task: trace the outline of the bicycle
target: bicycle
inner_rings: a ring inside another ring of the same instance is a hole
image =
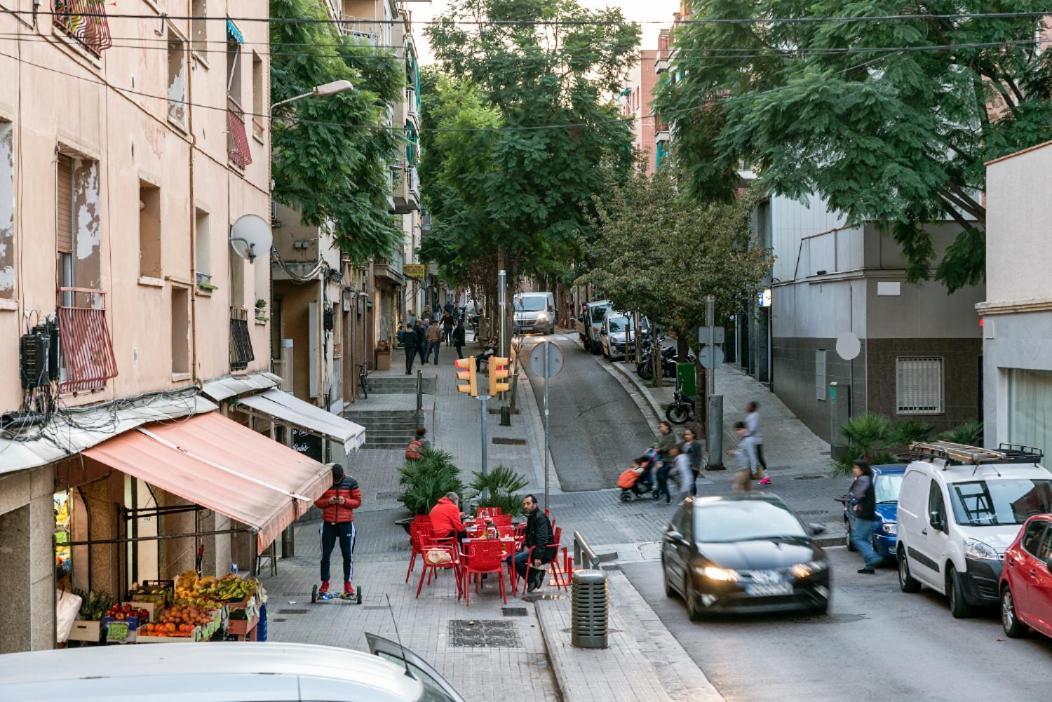
[[[368,374],[369,376],[368,368],[366,363],[361,363],[359,366],[359,386],[363,399],[368,399]]]

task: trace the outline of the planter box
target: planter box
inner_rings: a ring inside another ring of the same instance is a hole
[[[383,350],[377,349],[375,352],[375,366],[376,370],[390,370],[390,357],[391,353],[390,350]]]
[[[97,620],[75,620],[68,638],[71,641],[78,641],[99,643],[102,630],[102,622]]]

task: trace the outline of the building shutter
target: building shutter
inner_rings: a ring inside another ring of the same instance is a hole
[[[903,415],[943,414],[943,359],[939,357],[901,357],[896,359],[896,381],[897,413]]]
[[[73,158],[59,153],[57,169],[56,232],[56,250],[60,253],[73,253]]]

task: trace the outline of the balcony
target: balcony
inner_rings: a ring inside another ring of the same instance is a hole
[[[74,39],[88,51],[97,57],[112,44],[103,0],[53,0],[52,5],[54,24],[66,34]]]
[[[228,161],[243,171],[252,161],[243,110],[234,99],[228,98]]]
[[[341,33],[347,36],[354,38],[367,45],[378,48],[381,44],[381,34],[379,30],[379,23],[373,20],[345,15],[341,17],[340,26]]]
[[[107,324],[104,305],[105,293],[99,290],[81,288],[66,287],[58,289],[58,304],[57,309],[61,356],[60,392],[87,392],[102,389],[108,379],[116,377],[118,373],[111,339]]]
[[[385,259],[374,259],[374,275],[379,283],[380,278],[385,278],[393,282],[397,285],[401,285],[404,281],[404,253],[400,251]]]
[[[254,355],[249,330],[246,309],[232,309],[230,323],[229,356],[231,370],[243,370],[247,368],[248,364],[254,360]]]
[[[401,163],[391,167],[392,180],[393,214],[406,214],[419,210],[419,181],[416,167]]]

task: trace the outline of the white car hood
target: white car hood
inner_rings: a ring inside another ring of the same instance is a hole
[[[987,544],[995,549],[999,554],[1003,554],[1006,549],[1012,544],[1023,525],[1004,525],[1002,526],[959,526],[961,533],[967,538],[974,538]]]

